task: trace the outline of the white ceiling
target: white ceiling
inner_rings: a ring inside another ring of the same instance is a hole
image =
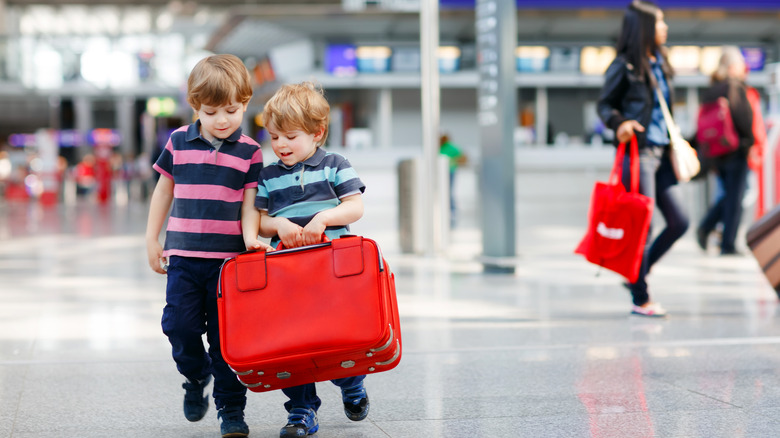
[[[176,31],[194,33],[210,32],[209,47],[215,51],[235,53],[241,56],[263,56],[271,47],[292,39],[310,38],[316,42],[341,41],[364,42],[419,42],[420,21],[417,13],[385,11],[374,5],[360,12],[346,12],[342,6],[343,0],[18,0],[0,0],[5,2],[7,10],[19,10],[42,4],[58,8],[75,5],[85,5],[90,8],[105,5],[121,8],[125,15],[130,8],[147,8],[154,17],[170,14],[174,16],[173,27]],[[706,10],[667,10],[666,15],[670,28],[670,43],[737,44],[751,44],[762,43],[777,47],[780,43],[780,0],[776,9],[758,12]],[[519,10],[517,24],[518,41],[522,44],[531,42],[557,43],[612,44],[617,36],[623,10],[597,10],[584,8],[587,2],[583,2],[583,10]],[[440,14],[440,40],[444,43],[471,43],[474,39],[474,11],[467,9],[441,9]],[[381,4],[379,0],[371,0],[370,4]]]
[[[228,20],[212,37],[209,48],[222,52],[229,52],[245,56],[261,56],[281,41],[291,38],[310,38],[315,41],[349,41],[357,43],[383,42],[390,43],[419,41],[420,23],[418,14],[374,11],[361,13],[347,13],[336,7],[322,6],[301,10],[300,6],[241,6],[227,12],[234,20]],[[777,47],[780,43],[780,1],[778,11],[758,13],[743,12],[715,13],[711,11],[667,11],[667,21],[670,27],[669,44],[762,44]],[[623,11],[616,10],[528,11],[522,10],[518,12],[517,29],[519,43],[557,43],[614,44],[619,30]],[[445,10],[440,13],[440,42],[445,43],[474,43],[474,15],[472,10]]]

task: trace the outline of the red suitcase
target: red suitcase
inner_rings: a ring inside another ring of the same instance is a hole
[[[345,236],[329,242],[297,248],[265,252],[248,252],[226,260],[222,267],[218,295],[218,306],[221,350],[225,360],[245,386],[257,393],[308,383],[391,370],[401,361],[401,334],[395,290],[394,278],[375,241],[358,236]]]
[[[780,297],[780,205],[767,213],[749,227],[746,236],[746,240],[750,249],[768,281],[775,290],[776,294]]]

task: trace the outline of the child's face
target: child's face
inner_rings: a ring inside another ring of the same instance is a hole
[[[200,109],[196,111],[201,123],[201,135],[207,140],[211,142],[216,138],[221,139],[225,139],[234,133],[242,124],[244,113],[248,106],[234,100],[230,103],[222,106],[217,106],[201,105]]]
[[[287,131],[285,132],[279,130],[272,124],[268,124],[267,129],[271,139],[271,146],[276,156],[287,166],[291,166],[297,163],[304,161],[313,155],[317,148],[317,144],[322,138],[324,131],[322,130],[316,134],[310,134],[300,130]]]

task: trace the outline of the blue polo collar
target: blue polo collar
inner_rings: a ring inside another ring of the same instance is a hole
[[[327,153],[318,146],[313,155],[304,161],[302,163],[303,165],[311,167],[315,167],[319,165],[323,160],[326,157]],[[296,166],[302,162],[293,164],[292,166],[288,166],[284,164],[280,159],[278,163],[280,166],[288,170],[292,169]]]
[[[210,144],[205,138],[200,135],[201,120],[196,120],[194,123],[190,124],[187,130],[186,139],[189,143],[200,138]],[[236,142],[241,138],[242,132],[240,126],[236,131],[223,141],[232,142]]]

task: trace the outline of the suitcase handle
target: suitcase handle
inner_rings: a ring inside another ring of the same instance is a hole
[[[281,240],[280,241],[275,249],[277,250],[294,249],[296,248],[286,248]],[[323,232],[321,242],[317,244],[312,245],[316,245],[330,242],[331,241]]]

